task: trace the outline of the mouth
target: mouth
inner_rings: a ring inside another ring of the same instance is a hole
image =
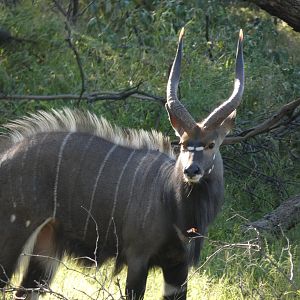
[[[202,176],[200,173],[199,175],[191,176],[184,175],[184,181],[188,183],[199,183],[201,178],[202,178]]]

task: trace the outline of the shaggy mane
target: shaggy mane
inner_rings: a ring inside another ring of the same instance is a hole
[[[150,131],[130,129],[125,129],[112,125],[104,117],[98,117],[93,113],[87,111],[85,112],[78,110],[72,110],[68,108],[65,108],[61,110],[52,110],[51,112],[39,111],[37,113],[33,113],[20,119],[14,120],[3,126],[9,130],[9,137],[12,143],[17,143],[36,134],[46,132],[80,132],[89,133],[98,136],[116,144],[135,149],[146,149],[157,150],[166,154],[173,158],[175,156],[171,147],[170,140],[161,133],[154,130]]]

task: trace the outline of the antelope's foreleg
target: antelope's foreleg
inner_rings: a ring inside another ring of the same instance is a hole
[[[126,284],[126,298],[129,300],[138,300],[143,299],[143,298],[145,291],[148,272],[148,262],[143,259],[135,258],[137,257],[133,257],[129,259],[128,264],[128,268]]]
[[[169,300],[184,300],[186,299],[187,287],[187,281],[186,283],[188,272],[188,266],[187,261],[183,260],[185,261],[178,263],[177,262],[174,264],[170,262],[167,264],[163,266],[164,286],[164,298],[162,299]]]

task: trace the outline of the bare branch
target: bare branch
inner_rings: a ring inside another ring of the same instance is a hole
[[[157,102],[164,106],[165,100],[163,97],[154,95],[144,92],[138,91],[138,87],[134,89],[130,88],[119,92],[96,92],[88,94],[89,93],[84,93],[81,97],[77,94],[68,94],[46,95],[22,95],[16,94],[6,95],[0,93],[0,100],[41,100],[45,101],[64,100],[79,100],[80,98],[89,102],[101,101],[106,100],[124,100],[130,97],[141,100]]]
[[[53,0],[53,4],[54,3],[56,7],[60,12],[63,16],[67,17],[67,13],[65,9],[63,8],[57,0]]]
[[[66,40],[67,41],[69,46],[72,50],[75,56],[77,64],[79,69],[81,80],[81,91],[79,96],[78,103],[79,104],[82,98],[82,96],[86,89],[85,84],[85,76],[82,65],[80,56],[75,46],[72,41],[72,36],[71,38],[72,33],[70,25],[68,21],[65,22],[68,35],[68,36]]]
[[[58,9],[65,18],[65,28],[67,32],[67,36],[66,40],[70,48],[73,52],[75,56],[78,67],[80,73],[81,81],[81,89],[78,100],[77,104],[79,105],[82,98],[82,96],[86,90],[85,77],[80,56],[72,40],[72,29],[68,19],[69,19],[69,14],[64,11],[64,10],[58,2],[59,1],[53,0]],[[73,2],[76,3],[76,1]]]
[[[278,17],[284,21],[292,27],[295,31],[300,32],[300,1],[298,0],[284,0],[286,1],[279,0],[275,0],[271,1],[267,0],[249,0],[249,2],[253,2],[254,3],[262,9],[266,11],[272,15]]]
[[[287,230],[293,228],[296,224],[300,223],[300,195],[298,195],[289,199],[285,201],[277,208],[273,211],[267,214],[259,220],[250,223],[249,226],[256,228],[260,230],[266,231],[278,234],[283,230]]]
[[[291,122],[294,118],[293,113],[300,104],[300,98],[299,98],[281,107],[281,109],[271,117],[265,121],[254,127],[244,131],[240,133],[236,136],[228,137],[224,140],[223,144],[225,145],[239,143],[246,140],[250,138],[261,134],[267,132],[271,131],[276,128],[285,124],[281,121],[284,117],[288,117]]]

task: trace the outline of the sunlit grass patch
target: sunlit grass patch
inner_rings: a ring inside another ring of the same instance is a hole
[[[67,298],[74,299],[120,299],[122,295],[119,287],[124,285],[125,276],[121,274],[117,277],[112,277],[113,266],[112,262],[106,264],[98,269],[94,267],[89,268],[80,266],[75,263],[73,259],[65,258],[56,275],[51,285],[51,289],[56,292],[61,293]],[[47,295],[46,299],[56,299],[56,295]]]
[[[68,299],[121,299],[125,295],[126,269],[125,267],[116,277],[112,277],[113,269],[113,260],[107,263],[98,269],[94,267],[90,268],[86,268],[76,265],[72,259],[65,258],[56,275],[51,285],[51,289],[54,293],[53,295],[47,294],[43,299],[57,299],[59,294],[63,295]],[[157,299],[162,295],[163,285],[163,280],[161,271],[156,269],[150,271],[148,279],[145,300]]]

